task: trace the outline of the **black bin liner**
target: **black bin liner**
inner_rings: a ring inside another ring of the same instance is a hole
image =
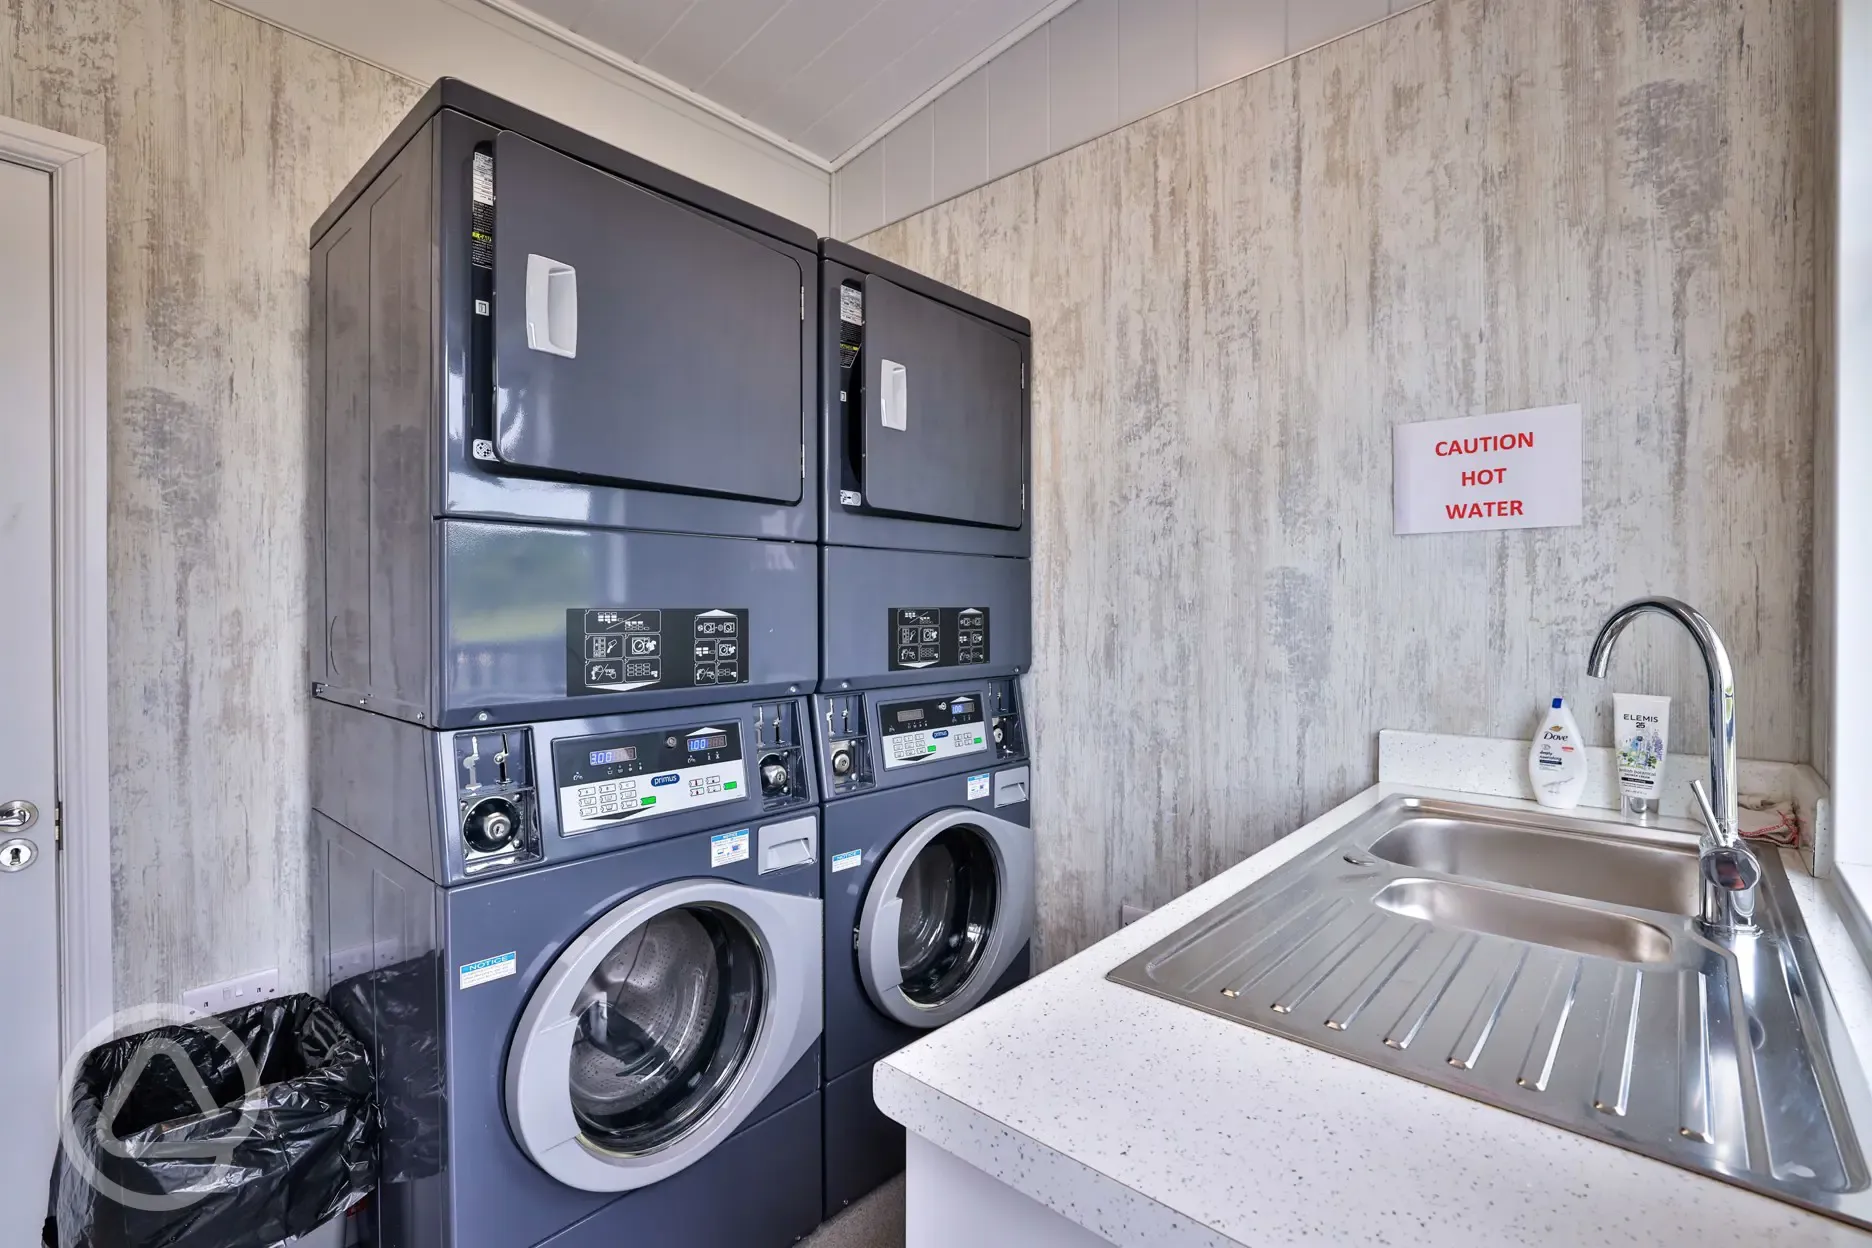
[[[265,1248],[315,1229],[375,1186],[378,1123],[371,1066],[365,1049],[327,1005],[308,995],[294,995],[218,1015],[219,1028],[193,1024],[162,1027],[100,1045],[84,1058],[71,1093],[66,1134],[53,1176],[46,1242],[59,1248]]]

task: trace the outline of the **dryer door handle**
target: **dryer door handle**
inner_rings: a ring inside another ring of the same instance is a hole
[[[876,913],[875,924],[861,953],[868,963],[872,983],[879,994],[893,993],[901,985],[902,969],[897,945],[901,923],[902,899],[894,895],[879,907]]]

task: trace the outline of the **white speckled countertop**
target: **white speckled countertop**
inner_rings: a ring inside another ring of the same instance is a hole
[[[1872,1236],[1773,1199],[1110,982],[1105,973],[1324,838],[1389,795],[1407,792],[1529,810],[1532,802],[1394,782],[1380,783],[1272,846],[1030,982],[876,1065],[873,1092],[883,1111],[932,1143],[1118,1245],[1436,1244],[1721,1245],[1866,1244]],[[1790,851],[1783,855],[1833,992],[1856,1037],[1872,1037],[1872,984],[1827,896]],[[1407,769],[1411,747],[1436,744],[1387,734],[1385,776]]]

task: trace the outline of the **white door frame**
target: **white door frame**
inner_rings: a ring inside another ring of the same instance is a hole
[[[53,256],[54,558],[56,749],[58,808],[52,815],[58,844],[61,1051],[68,1052],[89,1029],[109,1017],[113,1008],[113,941],[111,903],[107,654],[107,506],[106,155],[104,146],[0,116],[0,159],[49,173],[52,187]]]

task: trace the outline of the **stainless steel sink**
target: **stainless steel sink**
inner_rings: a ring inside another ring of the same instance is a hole
[[[1859,1135],[1872,1102],[1817,965],[1777,856],[1765,854],[1755,929],[1717,938],[1698,927],[1698,847],[1695,838],[1634,840],[1622,825],[1557,815],[1532,816],[1464,804],[1400,797],[1387,800],[1326,841],[1111,972],[1114,981],[1872,1228],[1872,1179]]]
[[[1373,856],[1404,867],[1620,905],[1694,916],[1701,892],[1695,846],[1611,840],[1604,836],[1557,830],[1509,812],[1495,812],[1491,818],[1465,817],[1437,807],[1401,819],[1369,847]]]

